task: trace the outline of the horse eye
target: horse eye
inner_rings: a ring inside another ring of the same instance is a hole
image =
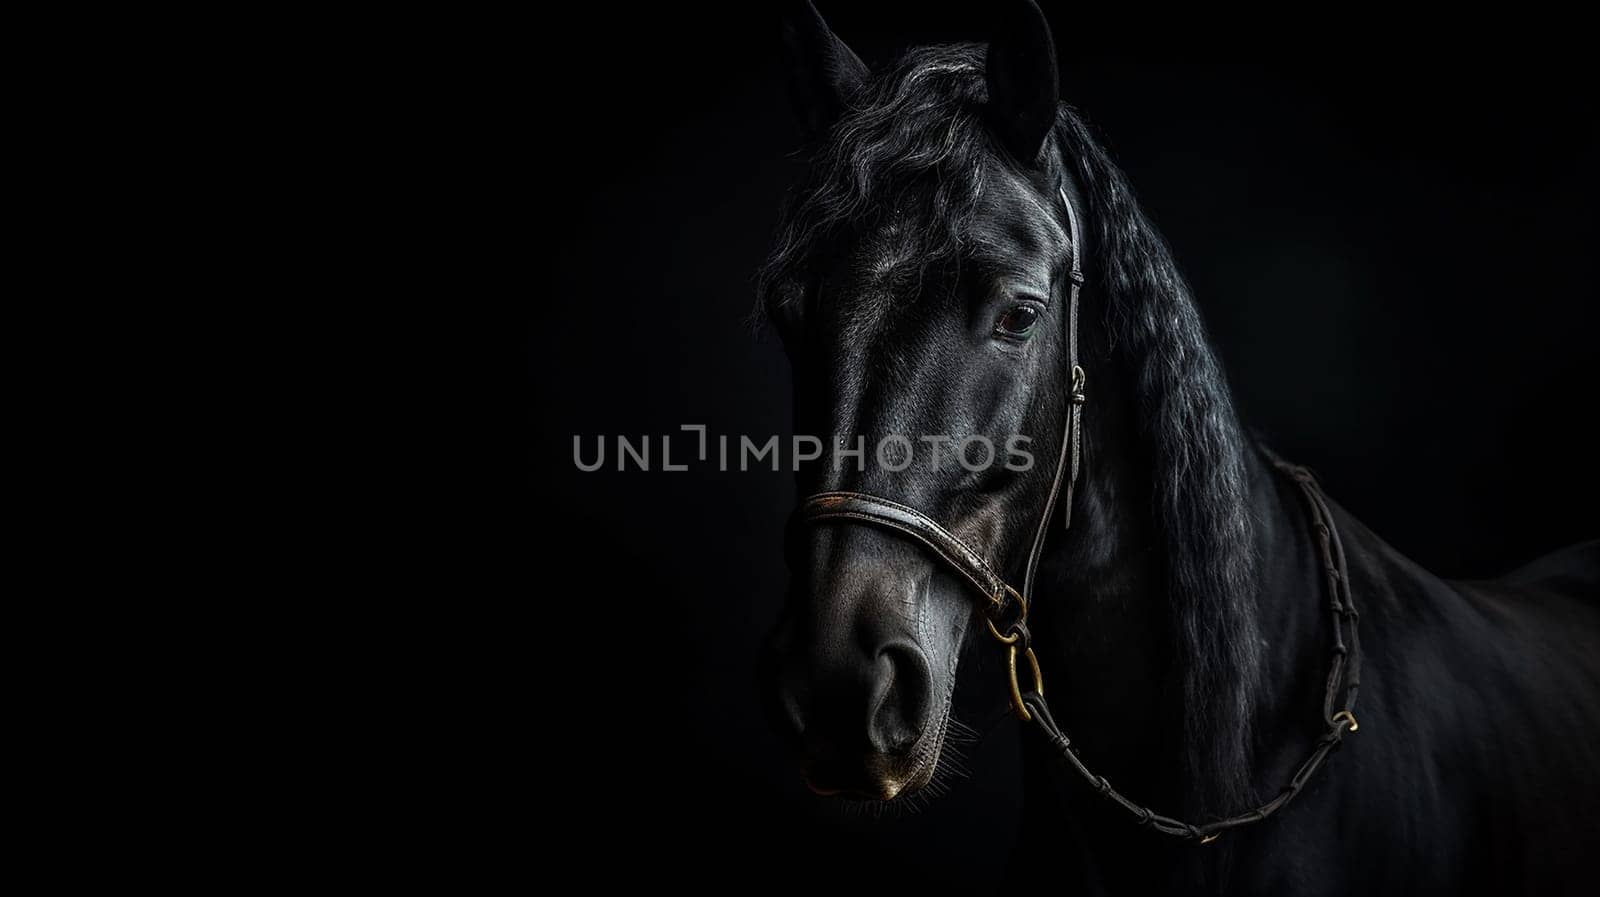
[[[1037,309],[1031,306],[1017,306],[1010,309],[1001,316],[996,326],[997,334],[1013,338],[1019,338],[1027,336],[1039,318],[1039,313]]]

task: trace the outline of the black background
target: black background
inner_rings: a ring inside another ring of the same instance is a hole
[[[552,280],[540,280],[530,304],[533,442],[527,510],[536,532],[528,560],[542,606],[567,610],[537,617],[538,739],[559,754],[553,769],[535,775],[571,844],[620,857],[588,868],[599,879],[648,873],[721,882],[724,857],[767,871],[775,882],[993,887],[1015,832],[1017,732],[1000,725],[971,758],[975,774],[922,812],[889,821],[851,817],[807,795],[758,713],[752,676],[759,641],[776,616],[784,583],[779,534],[794,497],[787,473],[576,471],[573,436],[674,434],[680,424],[706,424],[714,435],[788,433],[788,368],[774,337],[751,335],[752,276],[766,249],[782,194],[800,172],[771,11],[752,9],[622,15],[608,8],[563,20],[540,49],[547,91],[532,114],[556,155],[537,162],[537,223],[557,227]],[[1449,577],[1495,576],[1543,552],[1596,534],[1593,512],[1600,485],[1593,458],[1596,110],[1586,71],[1549,37],[1454,31],[1448,43],[1428,28],[1335,40],[1279,39],[1272,54],[1137,52],[1138,41],[1105,39],[1048,4],[1060,51],[1064,95],[1099,131],[1189,276],[1246,418],[1287,455],[1321,472],[1329,493],[1414,560]],[[981,13],[899,1],[866,8],[823,3],[832,25],[872,65],[912,43],[985,37]],[[1126,57],[1083,49],[1127,47]]]

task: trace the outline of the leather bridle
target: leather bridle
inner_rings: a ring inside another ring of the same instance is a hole
[[[932,518],[913,507],[878,496],[854,491],[827,491],[808,496],[795,511],[795,523],[862,523],[892,530],[923,545],[983,597],[980,607],[992,636],[1006,648],[1010,699],[1015,714],[1025,722],[1035,722],[1067,765],[1097,791],[1132,815],[1141,825],[1172,836],[1204,844],[1215,840],[1222,832],[1269,817],[1290,803],[1347,733],[1359,729],[1353,711],[1359,686],[1360,653],[1356,628],[1358,617],[1350,596],[1345,554],[1334,521],[1313,475],[1304,468],[1273,458],[1273,463],[1299,486],[1308,506],[1318,540],[1333,627],[1332,659],[1322,706],[1326,730],[1292,778],[1273,799],[1249,811],[1201,824],[1186,823],[1133,803],[1085,765],[1053,717],[1045,700],[1041,669],[1032,648],[1027,616],[1033,600],[1037,572],[1058,498],[1064,509],[1064,527],[1070,527],[1074,493],[1082,458],[1081,422],[1086,377],[1078,358],[1079,295],[1083,284],[1081,238],[1077,214],[1064,189],[1060,193],[1068,220],[1071,258],[1066,320],[1067,366],[1071,385],[1062,443],[1044,508],[1028,553],[1022,590],[1015,589],[982,554]],[[1033,686],[1025,692],[1018,681],[1019,656],[1028,662]]]

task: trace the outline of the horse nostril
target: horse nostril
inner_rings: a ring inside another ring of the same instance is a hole
[[[897,642],[880,649],[877,660],[878,676],[874,686],[869,721],[869,740],[876,750],[885,754],[901,753],[911,748],[920,738],[927,725],[933,687],[931,671],[924,655],[913,643]]]

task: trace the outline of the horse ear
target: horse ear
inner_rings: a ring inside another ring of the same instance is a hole
[[[868,76],[868,69],[850,48],[835,36],[810,0],[798,0],[787,4],[782,23],[782,39],[785,65],[789,71],[791,96],[805,139],[811,140],[828,130],[844,113],[849,98]]]
[[[986,74],[991,124],[1012,154],[1023,163],[1034,164],[1056,117],[1059,94],[1058,72],[1053,38],[1044,15],[1034,0],[1015,0],[1001,4],[996,29],[986,55]]]

